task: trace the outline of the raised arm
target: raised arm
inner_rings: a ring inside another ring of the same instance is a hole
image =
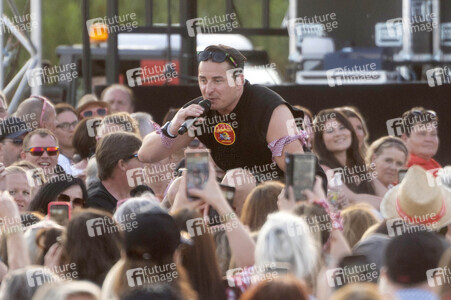
[[[174,139],[166,136],[158,130],[148,135],[144,138],[143,143],[138,153],[139,159],[144,162],[151,163],[158,162],[179,150],[187,146],[193,139],[190,135],[186,133],[183,135],[178,135],[178,130],[185,120],[189,117],[199,117],[203,112],[203,108],[197,104],[193,104],[185,108],[180,109],[171,121],[168,131],[172,136],[176,136]]]

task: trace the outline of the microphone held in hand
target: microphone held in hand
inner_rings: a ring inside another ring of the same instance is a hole
[[[188,117],[178,130],[178,134],[181,135],[185,134],[188,130],[199,118],[204,116],[209,112],[211,105],[211,101],[207,99],[200,101],[199,104],[204,110],[203,114],[201,116],[197,117]]]

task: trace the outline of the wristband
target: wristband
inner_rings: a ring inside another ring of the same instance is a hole
[[[175,141],[175,139],[169,137],[164,133],[163,128],[156,127],[156,131],[159,135],[161,140],[161,142],[165,148],[171,148],[171,147]],[[168,123],[166,123],[165,125],[166,127]]]
[[[171,124],[171,121],[167,121],[169,122],[165,122],[167,123],[165,124],[164,125],[161,129],[161,130],[165,136],[166,136],[173,139],[177,137],[176,135],[172,135],[169,131],[169,128]]]

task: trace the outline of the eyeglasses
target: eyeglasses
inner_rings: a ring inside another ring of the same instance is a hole
[[[33,147],[24,152],[28,152],[33,156],[42,156],[45,150],[49,156],[54,156],[58,154],[59,152],[59,147]]]
[[[205,61],[209,60],[211,56],[212,61],[219,63],[223,63],[227,58],[231,64],[235,67],[238,67],[238,65],[233,57],[229,54],[224,52],[216,51],[202,51],[198,53],[198,62]]]
[[[84,200],[80,198],[77,198],[71,199],[71,197],[65,194],[61,194],[57,196],[57,201],[66,202],[71,202],[72,199],[72,205],[83,206],[84,204]]]
[[[107,109],[103,108],[99,108],[91,110],[86,110],[80,113],[83,117],[93,117],[91,116],[96,115],[105,116],[107,113]]]
[[[56,126],[58,128],[62,128],[60,129],[67,130],[71,128],[71,127],[75,128],[77,126],[78,122],[79,121],[75,121],[71,123],[65,122],[61,123]]]

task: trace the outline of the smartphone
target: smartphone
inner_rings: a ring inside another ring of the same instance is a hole
[[[71,207],[69,202],[50,202],[48,205],[48,214],[50,218],[59,224],[63,226],[67,225],[67,223],[70,219],[71,215]]]
[[[398,172],[398,184],[401,183],[405,176],[408,170],[409,169],[399,169]]]
[[[233,207],[233,202],[235,194],[235,187],[222,184],[220,184],[220,187],[223,194],[225,198],[231,207]],[[214,208],[210,206],[208,215],[210,220],[209,225],[212,226],[221,224],[222,223],[218,221],[219,219],[219,214]]]
[[[287,153],[285,157],[286,169],[285,177],[286,179],[286,187],[293,186],[294,195],[297,202],[298,201],[307,200],[306,196],[302,193],[303,190],[308,189],[313,190],[315,180],[316,168],[316,157],[313,153],[295,154],[291,154]],[[288,198],[288,189],[286,189],[286,198]]]
[[[185,151],[186,162],[187,176],[186,183],[187,195],[190,200],[198,199],[196,197],[192,197],[189,193],[189,189],[195,188],[198,189],[202,189],[204,188],[209,176],[209,158],[210,154],[208,149],[197,149],[195,150],[189,149]]]

